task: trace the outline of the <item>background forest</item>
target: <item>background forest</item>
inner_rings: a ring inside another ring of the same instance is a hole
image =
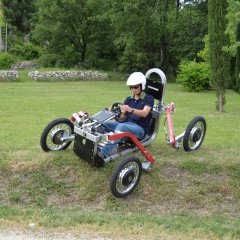
[[[153,67],[158,67],[168,74],[172,73],[176,76],[183,72],[184,76],[179,75],[179,82],[184,83],[184,77],[191,71],[195,72],[195,76],[201,74],[201,84],[195,86],[185,86],[188,91],[198,91],[209,87],[209,29],[208,24],[209,20],[215,13],[208,15],[208,0],[125,0],[121,1],[113,0],[51,0],[2,0],[1,9],[2,14],[1,25],[8,24],[8,53],[14,55],[14,59],[36,60],[42,67],[61,67],[68,68],[73,67],[80,62],[92,68],[112,71],[113,70],[129,73],[135,71],[145,71]],[[227,45],[222,47],[231,59],[231,72],[226,71],[230,77],[228,87],[238,91],[237,77],[239,80],[239,63],[236,63],[236,56],[239,45],[239,32],[240,6],[237,0],[221,0],[222,4],[217,5],[223,7],[224,19],[226,19],[224,29],[229,41]]]

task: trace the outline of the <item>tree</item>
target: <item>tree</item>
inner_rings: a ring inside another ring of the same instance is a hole
[[[208,13],[209,11],[208,20],[209,40],[210,66],[211,72],[210,79],[211,85],[216,88],[217,102],[217,108],[220,112],[224,112],[225,96],[226,90],[229,85],[230,81],[230,56],[228,52],[223,51],[223,47],[230,44],[229,36],[224,33],[226,29],[227,23],[225,16],[227,7],[227,0],[208,0]]]
[[[51,0],[53,1],[45,0],[41,0],[38,2],[39,14],[39,19],[34,30],[32,33],[32,40],[40,44],[45,47],[48,53],[56,54],[62,58],[59,60],[64,60],[68,67],[79,61],[84,62],[87,56],[95,54],[96,61],[104,57],[102,56],[111,54],[112,44],[110,40],[112,36],[109,27],[109,22],[108,24],[99,17],[104,13],[103,6],[92,0]]]
[[[236,58],[235,65],[235,82],[234,80],[235,85],[234,85],[233,89],[240,93],[240,2],[235,0],[228,0],[229,5],[227,9],[227,14],[226,16],[228,20],[228,23],[226,31],[231,37],[231,42],[230,46],[226,49]]]
[[[115,0],[103,1],[108,10],[105,15],[110,19],[112,28],[114,28],[116,36],[114,42],[117,47],[120,66],[122,70],[130,72],[136,70],[145,70],[156,66],[160,67],[163,71],[166,71],[169,65],[168,58],[169,60],[168,42],[166,41],[167,31],[168,12],[173,9],[176,11],[176,0],[170,0],[164,1],[156,0],[125,0],[121,1]]]
[[[239,92],[240,94],[240,46],[237,46],[236,49],[236,65],[235,72],[236,84],[236,88],[237,92]],[[236,42],[240,43],[240,22],[237,23],[236,32]]]
[[[202,7],[204,10],[200,11],[199,7],[198,5],[187,4],[183,8],[179,10],[177,17],[178,18],[174,17],[175,12],[169,15],[168,26],[170,35],[169,33],[167,39],[169,43],[169,49],[175,57],[178,64],[182,60],[188,60],[192,61],[198,58],[197,53],[204,48],[204,42],[203,40],[208,31],[208,25],[206,20],[207,18],[207,14],[206,9]]]
[[[205,62],[209,63],[210,54],[209,53],[209,34],[207,34],[206,36],[205,34],[204,41],[203,39],[205,45],[204,48],[205,49],[203,49],[197,54],[198,56],[199,57],[205,61]]]
[[[2,8],[3,10],[2,0],[0,0],[0,27],[4,25],[4,20],[3,11]],[[1,40],[0,39],[0,41],[1,41]]]
[[[2,0],[2,1],[4,8],[4,12],[6,20],[10,25],[16,27],[18,31],[25,32],[23,33],[27,33],[31,30],[30,21],[31,15],[37,11],[37,9],[35,6],[35,2],[38,0],[20,0],[22,1],[16,0]]]
[[[176,72],[180,59],[194,60],[196,53],[200,51],[203,47],[203,37],[206,33],[207,29],[206,12],[206,1],[202,0],[116,0],[41,0],[2,0],[5,4],[5,10],[7,14],[7,21],[13,25],[16,29],[26,33],[30,33],[30,40],[32,44],[40,45],[44,49],[44,53],[41,57],[44,63],[44,59],[54,66],[57,60],[62,60],[61,63],[66,63],[68,67],[79,61],[90,60],[92,67],[101,67],[103,62],[108,66],[115,64],[122,70],[130,72],[137,70],[143,71],[153,67],[160,67],[164,72],[172,71]],[[14,32],[14,36],[20,36],[19,32]],[[19,41],[23,39],[21,35]]]

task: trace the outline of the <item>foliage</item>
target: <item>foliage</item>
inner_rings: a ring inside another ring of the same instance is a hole
[[[230,35],[231,39],[231,41],[230,46],[226,46],[225,49],[230,52],[233,56],[236,56],[235,61],[233,65],[235,69],[235,73],[233,74],[232,81],[232,89],[240,93],[240,42],[240,13],[239,15],[240,9],[240,2],[235,0],[228,0],[228,5],[226,17],[228,21],[226,32]]]
[[[96,4],[96,2],[90,0],[86,1],[80,0],[67,1],[63,0],[58,1],[58,0],[51,1],[45,0],[38,1],[38,7],[42,9],[39,12],[39,18],[38,23],[32,33],[32,37],[33,41],[45,47],[48,53],[61,56],[60,60],[64,62],[66,67],[72,66],[78,62],[83,62],[89,58],[94,59],[108,59],[114,57],[111,53],[115,51],[112,50],[111,36],[112,38],[111,27],[101,17],[104,11],[101,4]]]
[[[240,23],[240,13],[239,15],[240,9],[240,2],[237,0],[227,0],[228,4],[226,17],[228,21],[226,29],[226,33],[230,35],[231,39],[230,45],[229,46],[225,46],[226,51],[227,49],[234,57],[236,54],[236,50],[237,46],[240,46],[240,42],[236,40],[236,31],[238,23]]]
[[[8,53],[0,53],[0,69],[10,69],[12,64],[16,63],[15,62],[15,57],[12,55]]]
[[[104,58],[94,57],[94,55],[90,55],[89,54],[88,59],[86,62],[86,67],[88,68],[90,67],[94,69],[100,69],[106,71],[111,71],[115,69],[116,71],[118,68],[116,64],[116,60],[115,62],[113,58],[112,60],[110,59]],[[80,65],[82,64],[84,68],[84,62],[82,63],[80,63]]]
[[[137,69],[145,70],[154,67],[160,67],[164,72],[171,71],[176,72],[178,64],[182,59],[192,60],[197,57],[196,53],[200,51],[203,47],[202,39],[206,32],[207,27],[206,16],[206,1],[180,1],[173,0],[163,1],[127,0],[121,1],[113,0],[109,1],[101,0],[97,2],[93,0],[55,0],[51,1],[43,0],[25,0],[18,4],[18,9],[16,0],[4,1],[8,20],[19,31],[24,32],[31,27],[31,42],[40,46],[46,48],[47,54],[56,54],[60,56],[59,61],[66,67],[72,66],[77,62],[90,61],[91,66],[95,68],[104,68],[116,67],[125,71],[133,71]],[[23,13],[20,18],[19,12]]]
[[[174,16],[174,14],[170,14],[168,17],[168,23],[167,28],[169,28],[169,33],[171,33],[167,35],[167,40],[169,43],[169,49],[172,53],[172,57],[176,58],[178,63],[185,59],[192,61],[199,58],[197,53],[203,49],[204,45],[203,39],[205,35],[206,35],[208,31],[207,26],[207,7],[206,2],[201,2],[201,8],[195,5],[190,4],[186,6],[178,12],[177,16]]]
[[[126,49],[120,58],[120,70],[124,72],[130,73],[133,71],[140,71],[147,70],[147,57],[145,53],[141,52],[136,52],[131,49],[127,50]]]
[[[209,34],[207,34],[206,36],[205,34],[204,41],[205,46],[204,44],[204,49],[200,51],[197,55],[198,55],[198,57],[202,58],[204,61],[209,63],[210,54],[209,53]]]
[[[198,92],[202,90],[207,89],[210,87],[209,81],[210,75],[210,68],[208,63],[204,62],[198,63],[194,61],[193,61],[186,63],[187,62],[182,62],[179,67],[179,73],[177,77],[176,82],[177,82],[183,85],[186,90],[190,92]]]
[[[29,42],[30,43],[16,44],[15,44],[11,50],[9,52],[16,56],[21,56],[21,58],[28,60],[36,59],[40,57],[43,50],[43,49],[37,46],[34,46],[33,44]]]
[[[165,6],[164,3],[157,1],[137,1],[131,0],[129,1],[125,0],[120,2],[116,0],[105,3],[105,8],[108,9],[105,16],[110,19],[111,23],[117,35],[114,42],[118,50],[120,68],[126,71],[133,71],[137,68],[143,67],[144,70],[160,63],[160,50],[162,46],[164,53],[164,58],[167,52],[160,42],[160,38],[164,35],[164,21],[165,13],[162,8],[166,7],[173,8],[173,1],[168,1]]]
[[[225,102],[225,98],[224,97],[226,90],[230,83],[230,53],[223,51],[223,46],[229,45],[230,42],[229,35],[225,34],[226,24],[227,22],[225,16],[226,12],[227,0],[224,0],[220,2],[216,0],[209,0],[208,4],[209,16],[208,21],[209,19],[209,36],[210,64],[211,73],[210,77],[211,85],[216,88],[217,100],[217,109],[221,112],[225,111],[223,107]]]
[[[56,54],[51,54],[45,53],[43,54],[39,57],[37,61],[40,65],[42,67],[48,68],[51,67],[55,67],[57,63],[58,59],[59,61],[59,56]]]
[[[236,49],[236,61],[235,72],[236,88],[237,92],[239,92],[240,94],[240,46],[237,46]],[[236,30],[236,42],[240,43],[240,22],[238,22]]]
[[[25,33],[29,32],[31,28],[30,23],[30,21],[32,14],[36,14],[38,10],[35,5],[36,0],[23,0],[19,1],[15,0],[2,0],[2,2],[4,6],[4,13],[6,20],[6,22],[12,26],[12,27],[16,27],[18,31],[21,31]]]
[[[0,0],[0,26],[3,26],[4,24],[4,15],[2,9],[2,0]]]
[[[107,9],[106,15],[109,16],[112,25],[117,33],[117,37],[114,42],[120,51],[118,56],[121,69],[129,69],[133,70],[140,67],[149,68],[157,66],[161,68],[164,72],[171,71],[176,71],[177,66],[182,58],[192,60],[197,56],[197,52],[201,50],[203,46],[202,41],[203,36],[207,33],[206,13],[203,6],[207,7],[205,2],[186,5],[178,0],[176,9],[176,1],[127,1],[118,1],[114,0],[105,4]],[[133,59],[137,59],[138,63],[133,63]],[[134,52],[136,56],[132,58]],[[134,65],[132,69],[130,67]]]

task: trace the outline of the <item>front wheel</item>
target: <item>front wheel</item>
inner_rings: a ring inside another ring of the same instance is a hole
[[[64,142],[60,139],[63,137],[70,136],[72,135],[74,130],[74,126],[72,122],[68,119],[64,118],[59,118],[49,123],[43,131],[40,140],[40,144],[42,148],[45,152],[57,150],[64,150],[70,146],[71,142]]]
[[[200,147],[204,139],[206,131],[206,122],[204,118],[200,116],[197,116],[190,122],[186,129],[185,134],[183,140],[183,146],[185,151],[189,151],[196,150]]]
[[[142,172],[142,164],[139,158],[134,156],[129,156],[120,162],[115,169],[110,182],[110,189],[113,195],[118,198],[122,198],[125,197],[131,193],[135,188],[138,184],[140,180]]]

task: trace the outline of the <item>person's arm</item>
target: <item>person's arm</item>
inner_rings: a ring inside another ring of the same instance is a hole
[[[136,109],[132,108],[127,105],[123,105],[122,107],[122,111],[132,113],[140,117],[146,117],[149,113],[151,111],[151,107],[146,105],[143,109],[143,110]]]

